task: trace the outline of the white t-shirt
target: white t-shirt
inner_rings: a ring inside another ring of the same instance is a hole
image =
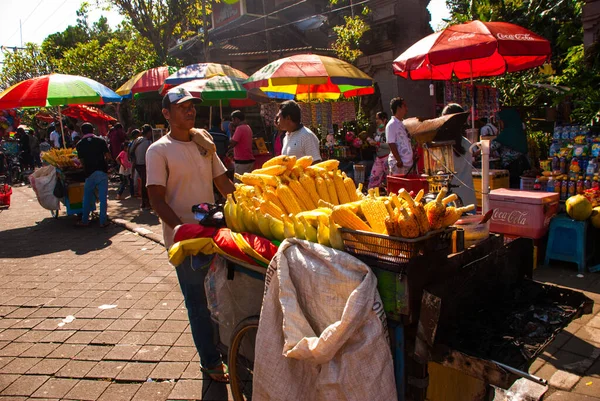
[[[319,140],[315,134],[309,129],[304,126],[295,131],[287,132],[283,140],[282,151],[281,155],[294,156],[298,158],[306,156],[312,156],[313,162],[322,160],[321,159]]]
[[[81,138],[81,135],[77,132],[74,130],[71,133],[71,140],[74,141],[75,141],[75,137],[78,136]]]
[[[59,148],[60,146],[60,136],[58,132],[56,131],[52,131],[49,138],[51,143],[54,147]]]
[[[409,137],[403,122],[398,119],[394,116],[388,121],[385,129],[386,137],[386,141],[388,144],[395,143],[397,146],[398,152],[401,158],[402,163],[405,168],[411,167],[413,163],[413,153]],[[393,153],[390,152],[388,160],[390,165],[396,165],[397,163]]]
[[[225,173],[226,169],[215,152],[211,157],[203,156],[194,141],[184,142],[173,139],[170,135],[165,135],[150,146],[146,154],[147,186],[157,185],[166,187],[166,202],[180,218],[183,223],[197,223],[192,212],[192,206],[202,203],[214,203],[213,179]],[[163,238],[167,249],[173,244],[173,229],[162,222]]]

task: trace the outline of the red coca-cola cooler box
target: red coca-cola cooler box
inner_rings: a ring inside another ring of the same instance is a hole
[[[490,191],[490,208],[494,209],[492,217],[490,221],[490,232],[500,233],[508,235],[538,239],[544,236],[547,232],[551,218],[559,212],[559,194],[557,193],[534,191],[525,191],[513,189],[505,189],[503,188]]]

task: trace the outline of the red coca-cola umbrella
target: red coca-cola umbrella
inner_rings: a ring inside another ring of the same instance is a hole
[[[393,70],[396,75],[417,80],[450,80],[454,75],[459,79],[495,76],[540,66],[550,59],[551,49],[549,41],[538,35],[520,26],[504,22],[492,22],[472,21],[466,23],[450,26],[444,30],[427,36],[410,47],[393,62]]]

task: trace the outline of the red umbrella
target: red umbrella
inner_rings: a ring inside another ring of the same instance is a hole
[[[451,26],[442,31],[430,35],[417,42],[396,59],[393,64],[394,74],[417,80],[450,80],[454,74],[459,79],[493,76],[540,66],[551,58],[550,42],[542,37],[522,27],[511,23],[471,21],[467,23]]]
[[[88,122],[92,120],[112,121],[116,121],[116,118],[113,117],[94,107],[87,106],[83,105],[75,105],[67,108],[62,111],[63,115],[84,121]]]

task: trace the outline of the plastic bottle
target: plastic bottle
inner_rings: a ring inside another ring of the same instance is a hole
[[[541,185],[540,178],[541,177],[537,176],[534,183],[533,188],[534,191],[541,191]]]
[[[599,188],[600,190],[600,184],[599,179],[597,174],[595,175],[594,175],[592,183],[592,189],[598,190]]]
[[[568,197],[566,198],[576,195],[577,191],[576,183],[576,179],[570,179],[568,183]]]
[[[575,157],[574,156],[570,163],[569,170],[570,175],[572,178],[576,178],[578,177],[581,170],[580,168],[578,159]]]
[[[567,200],[568,196],[568,181],[565,180],[564,175],[563,178],[561,180],[561,185],[560,200],[565,201]]]
[[[584,186],[584,181],[583,176],[580,175],[576,183],[576,193],[579,194],[583,194],[584,192],[585,187]]]
[[[554,172],[560,171],[560,159],[558,155],[554,155],[552,159],[552,168],[551,166],[552,172]]]
[[[584,189],[586,190],[591,189],[592,185],[592,180],[590,175],[588,175],[585,180],[584,183]]]
[[[560,195],[558,196],[560,197],[562,190],[562,177],[558,175],[554,181],[554,192]]]
[[[565,156],[561,156],[559,160],[560,160],[559,169],[562,175],[567,173],[567,161]]]
[[[597,173],[598,167],[598,165],[595,158],[592,158],[589,162],[586,169],[586,174],[592,176]]]
[[[553,177],[551,176],[549,176],[546,185],[546,192],[555,192],[555,181]],[[591,186],[591,183],[590,184]]]

